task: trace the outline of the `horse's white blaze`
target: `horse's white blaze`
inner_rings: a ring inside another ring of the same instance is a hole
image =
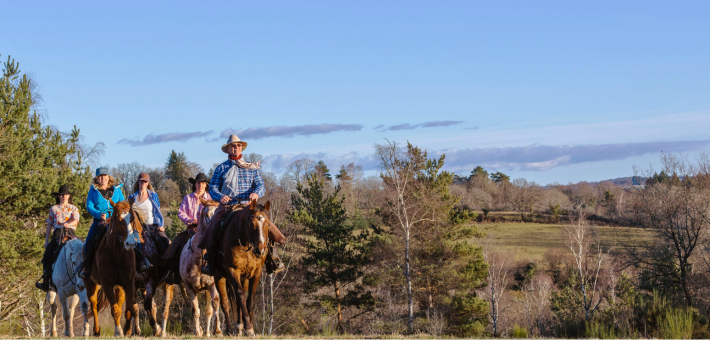
[[[260,217],[259,220],[259,236],[260,244],[264,244],[265,242],[264,232],[263,231],[265,219],[264,217]]]
[[[132,234],[133,233],[133,229],[131,224],[130,221],[130,214],[127,212],[125,212],[120,215],[120,216],[127,224],[128,234]]]

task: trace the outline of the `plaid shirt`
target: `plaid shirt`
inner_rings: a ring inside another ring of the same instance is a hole
[[[256,193],[259,197],[263,197],[265,194],[265,189],[263,180],[259,169],[250,169],[238,168],[238,190],[241,193],[234,197],[230,197],[232,200],[227,204],[245,203],[249,202],[249,197],[251,193]],[[224,182],[224,177],[228,171],[233,165],[229,159],[215,168],[209,187],[209,193],[213,200],[218,201],[224,196],[221,192]]]

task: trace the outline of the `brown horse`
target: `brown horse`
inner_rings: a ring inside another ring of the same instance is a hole
[[[214,335],[222,334],[219,316],[219,304],[220,300],[215,283],[214,277],[207,275],[201,273],[202,261],[204,250],[197,247],[201,240],[205,230],[215,211],[219,203],[214,201],[205,201],[200,198],[203,207],[200,212],[198,223],[195,234],[189,239],[183,248],[180,257],[180,274],[185,286],[185,290],[189,301],[192,303],[193,315],[195,323],[195,334],[199,337],[204,336],[200,324],[200,310],[198,300],[198,294],[203,291],[209,292],[211,303],[207,303],[206,316],[206,337],[211,336],[211,322],[214,314],[215,320],[215,328]]]
[[[110,199],[110,203],[113,207],[113,214],[109,220],[107,233],[99,242],[95,252],[94,261],[92,265],[94,269],[91,274],[90,280],[85,280],[88,299],[91,304],[94,320],[94,335],[99,337],[100,331],[98,313],[98,294],[101,289],[111,305],[111,310],[115,325],[114,336],[131,335],[131,322],[138,311],[138,307],[135,301],[135,258],[134,251],[135,243],[131,242],[130,237],[134,230],[134,224],[130,219],[132,211],[129,202],[125,201],[114,203]],[[123,329],[120,328],[121,309],[124,302],[126,303],[125,322]]]
[[[143,291],[144,303],[144,308],[148,317],[154,336],[158,336],[166,332],[167,322],[169,314],[169,308],[173,298],[174,286],[168,285],[162,280],[166,275],[168,268],[162,265],[162,254],[153,238],[150,235],[151,231],[148,228],[142,227],[141,238],[142,244],[142,252],[152,265],[147,271],[136,275],[136,288]],[[163,288],[165,293],[162,328],[157,323],[157,308],[153,298],[158,288]],[[144,226],[144,217],[140,214],[135,210],[135,223]],[[140,329],[137,325],[136,334],[140,335]],[[130,204],[133,205],[132,199]]]
[[[270,200],[263,206],[257,205],[255,200],[249,205],[235,213],[225,231],[221,240],[217,240],[216,247],[224,256],[217,256],[215,277],[221,297],[223,310],[228,334],[235,334],[230,326],[229,301],[233,305],[237,315],[237,336],[243,328],[250,337],[255,335],[253,327],[253,298],[262,274],[262,270],[268,251],[268,228],[271,222],[267,213],[270,208]]]

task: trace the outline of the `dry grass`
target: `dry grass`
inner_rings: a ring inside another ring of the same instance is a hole
[[[514,252],[517,259],[541,260],[546,252],[553,249],[566,250],[563,234],[565,225],[528,223],[495,223],[491,224],[479,224],[478,228],[489,236],[494,244],[502,250]],[[600,239],[603,247],[616,247],[623,243],[650,237],[650,233],[644,229],[624,227],[600,226],[593,227]]]

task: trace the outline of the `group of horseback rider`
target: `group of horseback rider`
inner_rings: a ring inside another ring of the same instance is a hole
[[[179,283],[179,259],[183,245],[194,234],[202,207],[201,200],[213,200],[221,203],[209,223],[201,242],[197,246],[206,251],[202,273],[213,276],[215,271],[214,264],[216,253],[214,249],[215,240],[220,238],[225,230],[221,227],[225,219],[230,219],[234,211],[240,210],[238,205],[247,205],[265,195],[264,183],[259,170],[260,164],[246,162],[241,155],[248,145],[235,135],[231,135],[222,147],[222,151],[228,155],[228,159],[216,167],[210,180],[203,172],[188,180],[193,186],[193,192],[184,197],[179,209],[178,216],[187,226],[186,230],[176,236],[172,243],[164,233],[164,219],[160,209],[158,194],[154,191],[148,173],[141,173],[133,186],[133,193],[127,199],[133,201],[132,209],[140,215],[144,230],[148,230],[163,254],[163,263],[154,264],[170,268],[164,281],[169,284]],[[93,218],[83,249],[84,260],[77,269],[78,275],[83,279],[90,279],[95,248],[106,232],[108,220],[114,212],[109,200],[115,203],[126,200],[120,185],[109,173],[107,168],[102,167],[97,169],[86,200],[86,207]],[[35,284],[40,289],[46,291],[50,289],[51,274],[54,257],[63,241],[68,238],[77,238],[74,233],[80,217],[78,208],[73,205],[71,193],[67,185],[62,185],[57,192],[53,193],[56,197],[56,204],[50,208],[46,231],[45,250],[42,261],[43,267],[42,281]],[[268,228],[269,246],[269,255],[266,259],[267,274],[283,271],[284,267],[277,254],[274,244],[283,244],[286,239],[272,222]],[[139,273],[146,271],[152,265],[143,254],[140,241],[135,248],[136,270]]]

